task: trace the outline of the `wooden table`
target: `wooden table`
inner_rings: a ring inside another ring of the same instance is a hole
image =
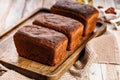
[[[0,34],[1,34],[5,31],[7,30],[15,24],[22,18],[28,15],[29,14],[35,9],[39,7],[43,8],[41,7],[49,8],[54,4],[56,0],[0,0]],[[91,67],[90,66],[90,70],[87,75],[85,79],[86,80],[120,80],[120,65],[108,64],[103,64],[93,63]],[[105,8],[112,7],[116,7],[114,8],[120,9],[120,2],[120,1],[118,0],[93,0],[94,2],[93,4],[96,8],[99,5],[103,6]],[[119,1],[118,3],[117,1],[118,1]]]

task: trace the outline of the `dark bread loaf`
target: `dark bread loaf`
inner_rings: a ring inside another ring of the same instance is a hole
[[[85,36],[90,34],[91,33],[92,33],[96,26],[96,23],[99,13],[96,8],[95,8],[92,6],[87,5],[78,3],[79,2],[75,2],[71,0],[58,0],[51,8],[51,12],[57,14],[62,15],[68,17],[70,17],[79,21],[83,23],[85,27],[84,28],[84,34],[83,35]]]
[[[57,64],[65,57],[68,40],[67,37],[63,34],[53,30],[39,26],[33,25],[28,25],[23,27],[15,33],[14,37],[14,41],[17,51],[18,52],[20,56],[36,61],[46,64],[50,65],[54,65]]]
[[[83,32],[83,26],[80,22],[73,19],[58,15],[46,13],[45,15],[45,13],[43,14],[38,15],[34,21],[33,20],[33,24],[46,27],[52,29],[53,29],[60,32],[65,34],[68,38],[68,46],[67,50],[74,50],[80,43]]]

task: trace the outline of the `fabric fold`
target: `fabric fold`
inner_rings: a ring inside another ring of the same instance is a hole
[[[88,42],[86,46],[89,50],[88,53],[93,54],[91,53],[97,54],[97,57],[95,61],[94,59],[94,62],[101,63],[107,63],[116,64],[120,64],[120,35],[119,37],[120,33],[119,31],[115,31],[111,33],[110,33],[106,35],[106,34],[91,40],[91,41]]]

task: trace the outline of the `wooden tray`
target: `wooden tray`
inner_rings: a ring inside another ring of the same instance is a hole
[[[18,56],[18,53],[16,52],[16,48],[15,48],[13,40],[13,36],[16,31],[23,26],[28,24],[32,24],[32,22],[37,15],[43,13],[49,12],[49,10],[45,9],[39,9],[39,10],[34,12],[24,20],[22,20],[18,25],[17,23],[13,30],[6,35],[5,38],[1,39],[3,40],[0,44],[0,52],[2,56],[2,58],[0,58],[0,63],[7,67],[8,68],[12,69],[22,74],[31,78],[33,78],[37,80],[58,80],[58,78],[66,72],[74,63],[78,58],[80,54],[80,53],[85,46],[88,41],[93,38],[105,32],[106,28],[107,27],[103,24],[101,28],[100,28],[95,32],[91,34],[90,35],[83,38],[82,40],[82,44],[79,45],[75,50],[71,51],[67,51],[67,54],[64,60],[59,63],[58,65],[54,66],[48,66],[31,60]]]

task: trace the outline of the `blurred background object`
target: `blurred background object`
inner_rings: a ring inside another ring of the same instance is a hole
[[[76,1],[84,4],[93,5],[93,0],[76,0]]]

